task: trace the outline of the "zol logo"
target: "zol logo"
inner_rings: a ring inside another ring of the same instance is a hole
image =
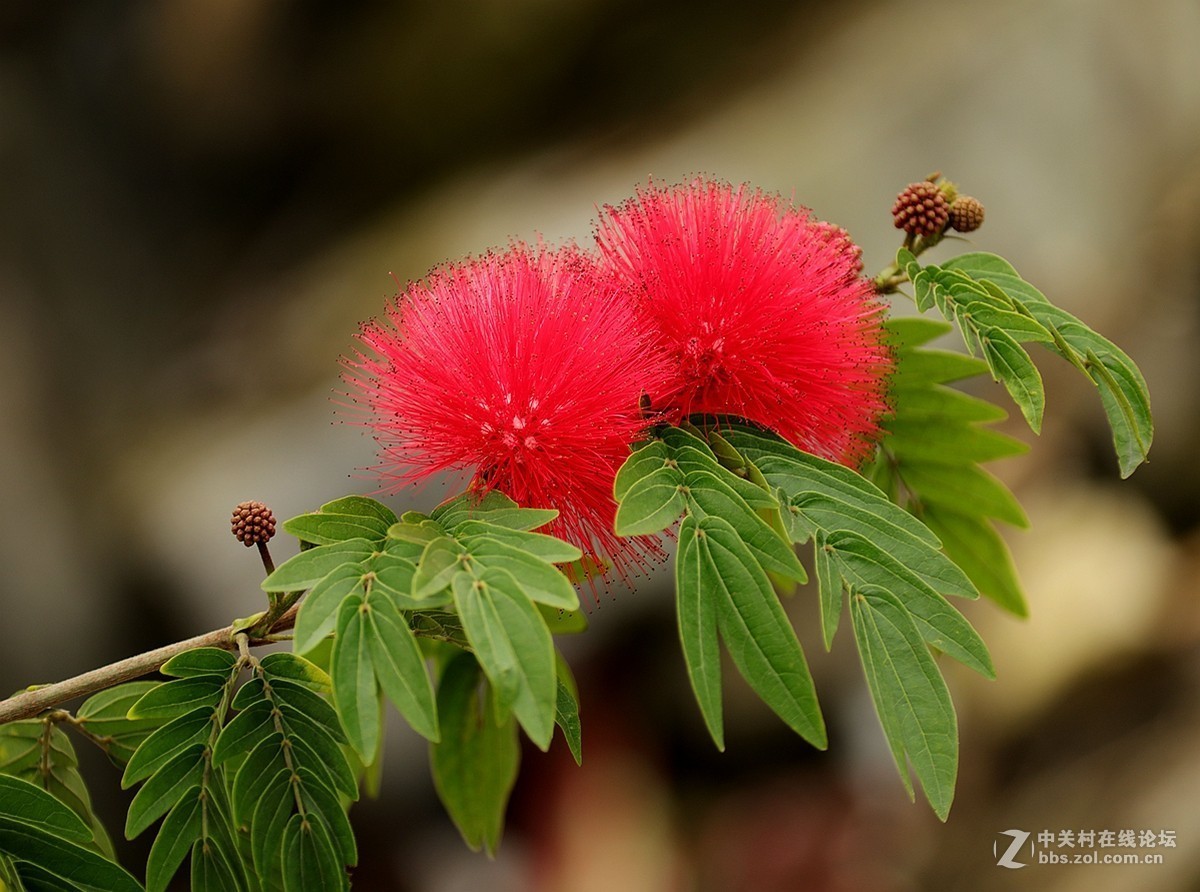
[[[1028,866],[1023,862],[1014,859],[1031,835],[1029,832],[1017,829],[1012,829],[1000,832],[1001,836],[1011,837],[1011,841],[1001,855],[998,848],[1004,843],[996,839],[993,844],[993,853],[997,858],[997,865],[1011,869],[1016,869]]]

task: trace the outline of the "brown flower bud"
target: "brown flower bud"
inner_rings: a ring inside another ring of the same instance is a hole
[[[246,546],[268,542],[275,534],[276,520],[271,510],[263,503],[256,501],[246,501],[238,504],[232,512],[231,527],[234,536]]]
[[[957,197],[950,207],[949,225],[954,229],[963,233],[971,232],[979,228],[983,223],[985,214],[984,207],[977,199],[966,195]]]
[[[949,219],[949,206],[942,192],[936,184],[926,181],[911,184],[898,195],[892,209],[895,227],[915,236],[932,236],[943,231]]]

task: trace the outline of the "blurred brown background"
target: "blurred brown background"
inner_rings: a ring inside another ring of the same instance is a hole
[[[1006,255],[1053,299],[1120,343],[1145,370],[1159,428],[1150,464],[1120,483],[1096,394],[1065,365],[1044,354],[1049,419],[1031,454],[997,467],[1026,503],[1034,530],[1010,537],[1033,615],[1017,622],[984,603],[968,611],[992,647],[1000,678],[989,683],[948,668],[964,738],[958,800],[946,826],[903,796],[844,629],[830,656],[819,645],[811,597],[792,604],[832,729],[829,753],[812,752],[734,681],[727,682],[728,752],[713,751],[686,686],[665,577],[602,601],[587,635],[569,645],[583,695],[585,767],[576,770],[558,742],[547,757],[529,750],[498,859],[468,854],[434,799],[421,743],[398,725],[389,736],[384,798],[354,808],[363,858],[355,888],[439,892],[474,890],[782,892],[786,890],[1200,890],[1200,506],[1197,329],[1200,288],[1200,10],[1194,0],[799,2],[472,0],[318,3],[295,0],[172,0],[115,4],[6,3],[0,12],[0,690],[56,679],[258,610],[258,561],[228,535],[228,512],[240,499],[261,498],[285,518],[349,491],[370,492],[371,440],[336,417],[329,399],[357,322],[379,311],[394,282],[419,277],[434,263],[518,238],[587,239],[595,205],[621,200],[649,176],[671,182],[698,171],[783,192],[848,229],[865,248],[868,270],[886,265],[898,241],[887,211],[897,190],[937,168],[988,205],[977,245]],[[1007,829],[1176,830],[1162,865],[997,867],[993,846]],[[87,754],[94,792],[115,829],[124,805],[115,773]],[[428,508],[443,495],[434,488],[391,500]],[[144,856],[148,837],[125,849],[128,862]]]

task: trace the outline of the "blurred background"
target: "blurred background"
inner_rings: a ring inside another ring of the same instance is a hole
[[[665,574],[608,595],[592,613],[592,630],[567,645],[583,694],[584,768],[576,769],[559,740],[547,755],[527,750],[498,858],[469,854],[434,798],[422,743],[397,723],[389,734],[383,798],[353,809],[363,857],[355,888],[431,892],[478,890],[780,892],[787,890],[1200,890],[1200,477],[1195,472],[1200,403],[1200,6],[1192,0],[721,2],[714,0],[469,0],[319,3],[294,0],[133,0],[120,4],[6,3],[0,12],[0,691],[54,680],[258,610],[261,567],[227,532],[232,505],[256,497],[287,518],[347,492],[371,492],[372,441],[334,413],[339,357],[396,286],[443,260],[522,238],[587,241],[596,206],[621,200],[649,177],[669,183],[699,172],[779,191],[852,232],[873,271],[887,264],[899,242],[888,208],[902,186],[938,169],[988,206],[978,245],[1005,255],[1052,299],[1119,343],[1144,369],[1158,429],[1150,463],[1121,483],[1096,393],[1065,364],[1043,353],[1049,411],[1030,454],[995,466],[1027,506],[1033,530],[1009,537],[1033,616],[1015,621],[987,603],[967,605],[994,654],[999,679],[989,683],[948,666],[964,747],[956,804],[946,825],[904,798],[845,631],[829,655],[820,647],[811,597],[791,604],[831,725],[829,752],[811,751],[727,673],[728,752],[715,753],[687,687]],[[1162,865],[996,867],[1008,830],[1175,830]],[[118,829],[127,799],[101,758],[84,752],[97,807]],[[391,498],[394,509],[429,508],[446,494],[432,487]],[[145,857],[149,835],[121,849],[129,865]]]

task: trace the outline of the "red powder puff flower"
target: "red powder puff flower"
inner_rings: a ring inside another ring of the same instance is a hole
[[[690,414],[734,415],[768,427],[806,451],[852,466],[862,462],[880,431],[877,421],[886,408],[887,379],[894,363],[884,337],[882,310],[869,281],[861,278],[861,252],[840,228],[812,219],[806,211],[750,187],[698,180],[685,185],[664,188],[651,183],[622,205],[603,209],[596,236],[604,260],[631,295],[675,362],[675,380],[664,394],[651,393],[655,407]]]
[[[643,389],[664,387],[670,367],[639,326],[635,308],[608,277],[599,278],[595,260],[572,245],[555,251],[518,244],[506,253],[488,255],[436,268],[424,282],[412,284],[387,308],[384,317],[364,324],[358,339],[368,350],[346,361],[348,383],[364,396],[372,415],[368,423],[381,448],[380,474],[396,483],[419,480],[441,470],[474,470],[471,487],[481,493],[494,487],[524,506],[555,508],[561,512],[548,531],[571,542],[593,558],[608,559],[623,577],[631,565],[644,566],[646,554],[660,556],[656,539],[622,540],[614,535],[614,474],[646,427],[639,405]]]

